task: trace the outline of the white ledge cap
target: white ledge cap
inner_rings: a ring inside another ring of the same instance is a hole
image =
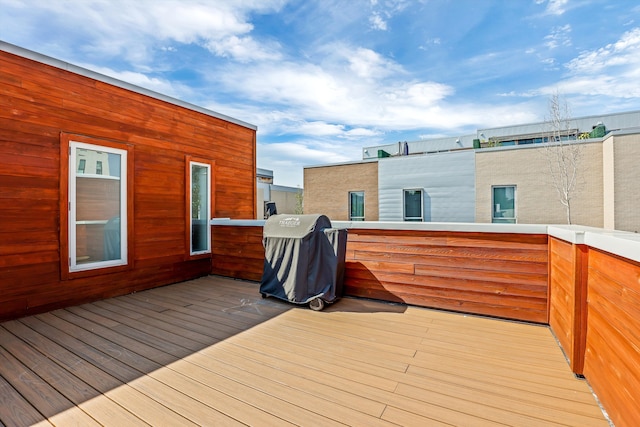
[[[640,262],[640,235],[636,233],[621,232],[613,231],[601,231],[596,233],[588,232],[585,236],[585,244],[591,247],[595,248],[632,260],[636,262]]]
[[[640,262],[640,234],[635,233],[582,226],[564,226],[558,225],[548,227],[548,234],[553,237],[566,241],[573,244],[583,244],[616,255],[638,262]]]
[[[386,221],[332,221],[332,226],[336,228],[359,229],[401,230],[438,231],[461,232],[502,233],[535,234],[547,234],[547,225],[543,224],[504,224],[482,223],[459,223],[449,222],[445,223],[433,222],[404,222],[400,221],[396,222]]]

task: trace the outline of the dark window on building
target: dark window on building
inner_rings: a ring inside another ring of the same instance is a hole
[[[423,213],[422,190],[418,189],[409,189],[403,191],[404,215],[404,221],[414,221],[419,222],[423,221]]]
[[[352,221],[365,221],[364,195],[364,191],[355,191],[353,192],[349,192],[349,219]]]
[[[516,186],[494,186],[492,189],[492,223],[516,223]]]

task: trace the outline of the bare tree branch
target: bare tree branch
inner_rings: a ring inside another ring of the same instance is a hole
[[[565,208],[567,224],[571,224],[572,202],[577,192],[579,173],[579,166],[581,159],[583,146],[578,141],[578,129],[571,129],[571,113],[566,101],[556,93],[549,99],[549,112],[550,116],[547,121],[548,128],[548,142],[545,147],[549,176],[551,183],[556,190],[560,202]]]

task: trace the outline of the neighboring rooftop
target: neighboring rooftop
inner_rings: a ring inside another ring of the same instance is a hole
[[[436,138],[416,141],[404,141],[388,144],[364,147],[362,153],[362,160],[403,155],[419,154],[464,149],[479,148],[479,144],[484,144],[489,141],[495,141],[503,145],[514,145],[546,142],[543,137],[551,131],[548,121],[535,123],[478,129],[475,134]],[[571,119],[567,121],[567,131],[576,136],[593,132],[596,127],[603,126],[607,133],[613,131],[622,131],[633,130],[640,131],[640,111],[625,112],[588,116]],[[477,141],[475,146],[473,140]]]

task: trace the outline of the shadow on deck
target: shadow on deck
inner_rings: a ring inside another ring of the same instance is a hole
[[[0,422],[5,425],[329,425],[532,425],[608,426],[586,382],[575,378],[548,327],[350,298],[343,299],[320,313],[273,299],[261,299],[256,283],[211,276],[196,280],[11,321],[0,324]]]

